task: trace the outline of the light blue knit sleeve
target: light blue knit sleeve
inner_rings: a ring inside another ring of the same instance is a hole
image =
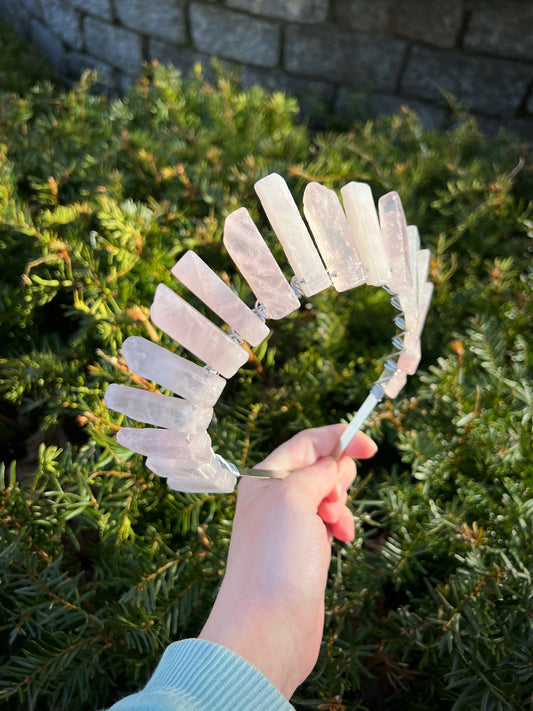
[[[115,703],[108,711],[295,711],[273,684],[252,665],[235,653],[214,643],[197,639],[190,639],[171,644],[166,650],[153,675],[144,689]]]

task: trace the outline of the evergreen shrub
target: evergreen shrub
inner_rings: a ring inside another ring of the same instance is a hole
[[[525,146],[503,134],[487,140],[466,114],[447,132],[426,131],[410,111],[336,131],[311,134],[300,120],[294,99],[257,88],[244,91],[234,77],[218,70],[209,82],[200,73],[183,80],[173,68],[153,65],[124,98],[110,98],[92,91],[95,79],[89,74],[68,91],[45,79],[29,84],[5,69],[0,114],[1,375],[0,384],[0,431],[3,465],[0,487],[0,708],[16,710],[101,709],[145,682],[169,641],[198,634],[223,574],[235,497],[175,493],[144,467],[142,459],[118,446],[113,436],[128,420],[106,410],[102,397],[110,381],[152,390],[156,386],[128,372],[119,351],[125,337],[139,334],[180,350],[151,325],[147,313],[158,281],[177,289],[168,272],[182,251],[193,248],[251,304],[252,296],[221,246],[224,216],[246,204],[273,246],[272,235],[254,195],[253,182],[275,170],[287,178],[298,202],[309,179],[337,188],[352,179],[369,182],[376,197],[394,188],[401,194],[409,223],[418,224],[424,245],[432,249],[431,275],[436,291],[423,339],[423,364],[397,401],[382,404],[368,427],[381,448],[375,459],[362,465],[350,499],[358,531],[353,545],[335,545],[328,586],[326,630],[318,666],[293,700],[297,709],[444,709],[531,709],[533,682],[533,571],[532,360],[531,173]],[[211,431],[214,448],[230,460],[251,465],[297,430],[343,420],[356,411],[381,368],[393,333],[391,307],[383,291],[363,287],[346,295],[329,291],[307,300],[299,312],[274,324],[273,334],[225,388]]]

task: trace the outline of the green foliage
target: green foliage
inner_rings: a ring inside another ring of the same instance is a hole
[[[531,176],[525,149],[504,134],[487,141],[467,116],[450,133],[429,132],[409,112],[312,137],[298,122],[295,100],[256,88],[243,92],[236,79],[216,69],[211,83],[198,74],[184,80],[170,67],[152,66],[124,98],[109,99],[94,92],[90,74],[68,92],[49,84],[7,83],[1,98],[0,175],[1,318],[0,437],[5,464],[0,485],[0,709],[102,708],[146,680],[168,641],[197,633],[208,611],[224,568],[234,496],[196,496],[173,492],[133,455],[117,445],[113,435],[127,420],[105,410],[102,397],[110,381],[155,388],[127,370],[119,353],[124,337],[139,334],[178,348],[151,326],[147,313],[157,282],[173,283],[168,271],[183,251],[193,248],[251,304],[252,296],[221,246],[223,217],[246,204],[281,259],[254,195],[253,182],[274,170],[285,176],[299,201],[305,184],[313,178],[336,188],[353,179],[370,182],[376,197],[394,188],[402,197],[409,222],[418,224],[424,244],[432,249],[431,278],[437,288],[425,332],[423,365],[396,403],[383,403],[369,426],[381,449],[373,462],[363,464],[350,498],[358,529],[355,543],[335,548],[328,587],[326,632],[318,667],[294,699],[300,709],[530,709],[533,680],[533,599],[531,595],[533,503],[531,352]],[[300,312],[277,323],[269,339],[227,385],[211,430],[214,447],[230,460],[250,464],[298,430],[344,419],[357,409],[380,369],[392,335],[391,308],[383,291],[363,287],[355,294],[323,293],[306,301]]]

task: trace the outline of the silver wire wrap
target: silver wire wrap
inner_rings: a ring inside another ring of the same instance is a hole
[[[258,318],[264,322],[266,321],[267,315],[265,308],[259,301],[256,301],[255,304],[254,308],[252,309],[253,313],[255,313]]]
[[[304,293],[300,285],[305,283],[305,279],[298,280],[294,275],[290,282],[290,286],[295,294],[299,299],[303,297]]]

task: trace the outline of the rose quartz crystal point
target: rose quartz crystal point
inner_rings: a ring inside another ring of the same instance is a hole
[[[404,350],[400,355],[397,362],[398,369],[405,373],[411,375],[415,373],[421,358],[421,348],[420,339],[413,334],[407,333],[404,337]]]
[[[381,197],[378,202],[378,206],[381,229],[392,273],[392,278],[386,285],[394,294],[400,294],[413,287],[409,262],[409,251],[407,233],[407,226],[403,209],[399,195],[393,191]]]
[[[416,327],[413,332],[418,338],[420,337],[426,320],[433,292],[434,286],[432,282],[425,282],[421,287],[419,296],[420,295],[418,315],[418,322]]]
[[[158,393],[118,384],[109,385],[105,394],[105,403],[110,409],[115,410],[133,419],[160,427],[181,431],[187,433],[198,433],[206,430],[211,421],[213,413],[212,408],[199,407],[188,401],[180,398],[168,396]]]
[[[385,395],[391,399],[394,399],[399,393],[405,385],[407,380],[407,374],[399,370],[397,370],[388,381],[384,386],[384,391]]]
[[[302,217],[285,181],[279,174],[273,173],[256,182],[254,187],[271,225],[282,246],[300,287],[304,295],[309,297],[329,287],[331,282]]]
[[[158,383],[162,388],[167,389],[203,407],[212,407],[217,401],[227,381],[209,370],[141,337],[132,336],[125,340],[122,347],[122,352],[128,368],[139,376]]]
[[[316,182],[308,183],[304,193],[303,202],[305,215],[316,243],[327,267],[332,283],[337,291],[344,291],[358,286],[366,282],[366,270],[356,248],[353,236],[348,225],[342,206],[335,192]]]
[[[270,330],[261,319],[251,310],[242,301],[194,251],[188,251],[180,259],[172,269],[172,274],[219,316],[243,339],[249,342],[251,346],[256,346],[268,336]]]
[[[412,283],[412,288],[399,294],[399,302],[403,312],[407,330],[415,328],[418,318],[418,266],[417,261],[420,248],[420,240],[418,228],[412,224],[407,227],[408,249],[408,254]]]
[[[154,456],[168,458],[188,459],[207,461],[212,457],[211,440],[206,431],[196,434],[185,433],[167,429],[141,428],[122,428],[116,435],[117,441],[124,447],[145,456]]]
[[[198,462],[190,460],[183,461],[158,457],[149,457],[146,461],[146,466],[160,477],[165,477],[169,486],[178,491],[194,493],[229,493],[233,491],[236,481],[236,476],[229,471],[223,468],[213,454],[209,462]]]
[[[433,289],[433,284],[429,282],[425,282],[419,286],[418,317],[415,328],[405,333],[403,340],[404,351],[400,355],[398,359],[397,366],[401,371],[411,375],[415,373],[421,358],[421,347],[420,338],[428,311]]]
[[[417,256],[417,274],[418,284],[421,285],[427,281],[429,270],[430,263],[431,253],[429,249],[419,249]]]
[[[392,276],[373,198],[371,189],[368,184],[360,182],[350,182],[341,189],[341,193],[347,220],[359,254],[367,271],[367,284],[380,286],[389,282]]]
[[[158,284],[150,312],[152,320],[162,330],[214,370],[220,372],[224,377],[231,378],[248,359],[248,352],[234,341],[193,307],[164,284]]]
[[[279,319],[299,308],[300,303],[254,223],[246,208],[239,208],[228,216],[225,220],[223,242],[230,256],[248,283],[253,292],[265,311],[267,318]]]

